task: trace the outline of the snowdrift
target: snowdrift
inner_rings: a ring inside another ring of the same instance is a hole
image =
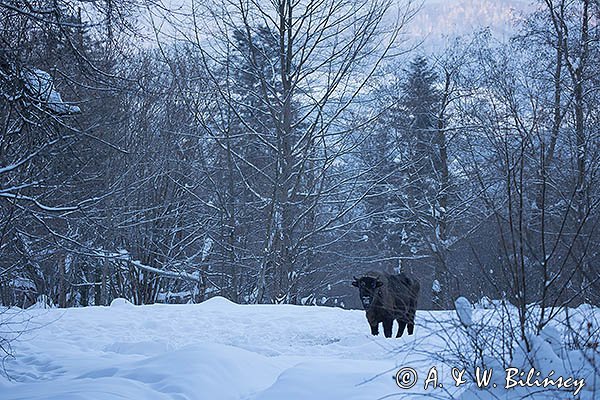
[[[238,305],[217,297],[198,305],[165,305],[135,306],[122,299],[114,300],[110,307],[93,307],[73,309],[9,309],[0,314],[0,330],[3,336],[13,335],[12,345],[15,358],[5,361],[6,376],[0,378],[0,399],[7,400],[90,400],[142,399],[271,400],[338,399],[342,400],[392,398],[457,398],[464,394],[472,398],[474,391],[464,392],[468,385],[456,388],[451,377],[451,366],[440,361],[438,356],[448,350],[448,332],[460,323],[454,311],[417,313],[415,335],[394,339],[371,336],[363,311],[334,308],[281,305]],[[409,389],[401,389],[396,385],[395,374],[400,368],[408,366],[415,369],[419,377],[417,384]],[[441,387],[424,389],[424,381],[433,365],[438,369]],[[495,393],[501,398],[515,398],[507,391]],[[580,393],[581,398],[593,398],[593,391]],[[573,397],[570,393],[562,392],[558,398]]]

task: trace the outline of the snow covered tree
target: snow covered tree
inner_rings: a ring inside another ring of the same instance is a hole
[[[446,307],[451,300],[449,273],[445,254],[450,243],[448,239],[448,206],[454,190],[450,185],[447,131],[449,107],[455,96],[455,65],[448,63],[439,63],[438,68],[444,72],[441,83],[436,72],[425,57],[419,56],[412,60],[402,76],[396,76],[391,84],[387,82],[376,92],[384,98],[377,107],[383,110],[369,141],[362,146],[361,159],[370,177],[370,182],[375,182],[366,201],[367,211],[371,216],[372,244],[382,255],[381,260],[386,260],[387,268],[407,267],[422,276],[429,274],[427,266],[433,266],[432,277],[433,287],[432,302],[437,307]]]
[[[396,28],[382,45],[374,45],[374,38],[379,36],[387,4],[378,2],[295,2],[283,0],[268,5],[253,1],[232,5],[211,4],[204,10],[215,17],[211,24],[201,25],[196,18],[197,37],[209,37],[208,41],[194,43],[203,51],[206,67],[210,72],[224,104],[219,130],[212,135],[231,160],[238,178],[234,185],[243,185],[262,227],[249,233],[251,241],[255,242],[251,272],[255,287],[250,297],[256,302],[275,301],[296,302],[300,278],[309,276],[315,265],[305,262],[317,245],[314,239],[319,235],[332,231],[356,202],[352,201],[336,209],[332,200],[338,194],[335,182],[329,179],[334,162],[354,146],[344,141],[350,135],[339,118],[349,107],[389,49],[386,45],[396,40]]]

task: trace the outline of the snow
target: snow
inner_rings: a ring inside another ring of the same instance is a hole
[[[473,318],[472,316],[473,312],[473,308],[469,300],[464,297],[460,297],[455,300],[455,308],[460,321],[464,326],[468,327],[473,324]]]
[[[125,299],[121,298],[116,298],[111,302],[110,307],[115,308],[122,308],[131,307],[134,305],[133,304]]]
[[[440,362],[436,356],[448,351],[461,328],[454,311],[417,311],[415,335],[394,339],[371,336],[364,311],[315,306],[309,307],[286,305],[238,305],[219,296],[199,304],[135,306],[125,299],[115,299],[110,306],[66,309],[10,309],[0,312],[0,335],[13,334],[14,359],[6,359],[5,368],[12,381],[0,376],[0,399],[5,400],[114,400],[119,399],[302,400],[307,399],[348,400],[388,398],[419,398],[423,395],[444,398],[459,396],[466,387],[455,388],[450,376],[451,366]],[[557,369],[563,355],[552,350],[561,337],[554,327],[531,339],[536,357]],[[405,365],[416,369],[420,383],[408,391],[397,388],[394,374]],[[440,391],[424,390],[423,383],[428,372],[435,365],[445,388]],[[473,310],[469,302],[473,328],[489,310]],[[591,399],[591,391],[582,391],[582,399]],[[527,358],[522,354],[516,358],[525,366]],[[469,389],[464,396],[479,393]]]
[[[206,261],[209,255],[213,245],[213,240],[209,237],[207,236],[204,241],[204,243],[202,251],[202,261]]]
[[[52,111],[59,114],[73,114],[81,112],[78,106],[69,105],[62,101],[61,94],[54,89],[54,83],[52,77],[46,72],[40,69],[34,68],[26,69],[22,74],[24,80],[25,86],[32,97],[44,104]]]
[[[220,297],[215,297],[200,304],[135,306],[123,299],[115,299],[109,307],[39,310],[9,310],[11,321],[22,321],[20,325],[9,325],[13,331],[26,330],[13,344],[16,358],[6,362],[6,369],[13,382],[0,377],[0,399],[51,399],[60,400],[91,399],[240,399],[253,400],[284,399],[369,399],[400,393],[393,378],[398,365],[408,364],[425,369],[430,364],[417,354],[401,349],[417,346],[419,335],[424,335],[425,329],[417,326],[414,335],[396,339],[371,336],[364,311],[325,307],[308,307],[285,305],[238,305]],[[9,318],[6,312],[0,318]]]
[[[18,277],[13,279],[10,282],[10,286],[17,289],[26,290],[36,290],[36,288],[35,284],[32,280],[27,278]]]
[[[432,282],[432,291],[435,293],[440,293],[441,291],[441,286],[440,282],[437,279]]]

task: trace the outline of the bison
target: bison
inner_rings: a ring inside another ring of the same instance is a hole
[[[419,282],[403,273],[394,275],[376,272],[370,272],[359,278],[354,277],[352,285],[358,288],[362,304],[373,335],[378,335],[379,331],[378,326],[382,321],[385,338],[391,338],[393,321],[397,320],[399,326],[396,338],[401,337],[406,326],[409,335],[413,335],[415,314],[420,286]]]

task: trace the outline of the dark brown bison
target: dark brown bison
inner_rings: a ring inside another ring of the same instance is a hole
[[[396,275],[374,272],[370,272],[359,278],[354,277],[352,285],[358,288],[362,304],[373,335],[379,335],[378,324],[383,322],[384,335],[388,338],[392,336],[393,321],[397,320],[399,327],[396,337],[401,337],[406,326],[410,336],[414,331],[414,321],[420,287],[419,282],[403,273]]]

